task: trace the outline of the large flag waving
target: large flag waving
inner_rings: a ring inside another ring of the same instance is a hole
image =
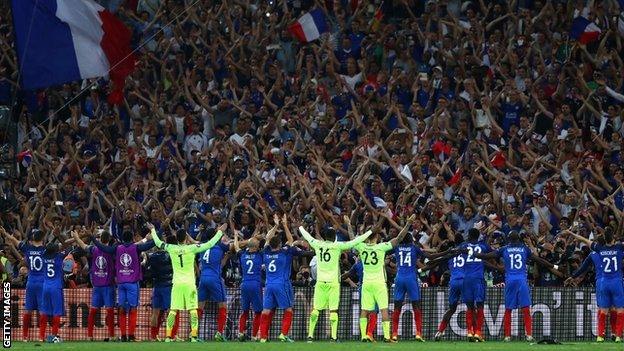
[[[130,48],[131,32],[119,19],[92,0],[12,0],[12,7],[17,53],[21,70],[21,87],[28,90],[43,88],[82,79],[109,76],[115,87],[108,100],[114,103],[120,103],[122,99],[122,91],[125,78],[134,69],[135,59]]]
[[[590,21],[586,17],[578,16],[573,20],[572,25],[570,32],[570,36],[577,41],[582,44],[587,44],[593,41],[598,40],[600,36],[601,30],[595,23]]]
[[[300,17],[297,21],[288,27],[288,31],[301,42],[304,43],[310,42],[317,39],[325,32],[329,31],[329,29],[325,15],[321,9],[315,9]]]

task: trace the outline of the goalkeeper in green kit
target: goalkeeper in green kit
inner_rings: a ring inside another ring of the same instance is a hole
[[[340,298],[340,258],[342,251],[348,250],[367,239],[372,232],[370,231],[348,242],[335,242],[336,234],[335,229],[331,228],[324,231],[324,240],[318,240],[312,237],[304,228],[300,226],[299,230],[304,238],[316,252],[317,260],[317,281],[315,286],[313,302],[313,308],[310,315],[308,338],[308,342],[312,342],[314,333],[319,316],[320,310],[329,310],[330,314],[329,316],[331,329],[331,341],[337,341],[338,314],[338,309]],[[352,231],[346,215],[344,220],[349,228],[350,238],[352,235]]]
[[[195,262],[196,254],[207,250],[219,242],[228,224],[224,224],[219,227],[217,232],[210,241],[202,244],[184,244],[188,233],[183,229],[179,229],[171,240],[178,244],[164,243],[158,236],[153,225],[148,222],[148,227],[156,246],[168,252],[171,258],[173,273],[170,310],[167,317],[166,330],[166,342],[170,342],[176,315],[179,310],[188,310],[190,315],[190,321],[191,327],[190,342],[198,342],[198,332],[199,322],[197,308],[198,310],[198,303],[197,290],[195,282]]]
[[[377,304],[382,316],[382,323],[384,338],[384,342],[396,342],[391,339],[390,330],[390,320],[388,312],[388,293],[386,281],[385,260],[386,252],[390,251],[400,243],[408,232],[409,228],[415,220],[415,215],[411,215],[406,222],[408,222],[402,229],[397,236],[388,242],[377,243],[379,237],[379,233],[377,229],[373,229],[374,234],[368,238],[367,242],[358,244],[354,248],[358,253],[363,266],[363,280],[361,290],[361,299],[360,330],[363,342],[371,342],[367,332],[368,315],[374,310]]]

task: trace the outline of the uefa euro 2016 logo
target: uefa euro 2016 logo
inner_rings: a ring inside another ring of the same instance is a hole
[[[129,267],[132,263],[132,258],[129,254],[125,253],[123,253],[120,258],[120,262],[122,266],[127,267]]]
[[[100,270],[102,270],[106,269],[107,264],[107,260],[102,256],[97,257],[97,258],[95,263],[97,268]],[[122,259],[123,261],[123,257],[122,255]],[[130,256],[130,260],[131,262],[131,258]],[[123,262],[122,263],[123,265]]]

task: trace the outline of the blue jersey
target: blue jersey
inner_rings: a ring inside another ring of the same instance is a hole
[[[152,281],[154,287],[168,287],[172,286],[173,272],[172,264],[170,254],[166,251],[155,251],[157,252],[150,253],[147,258],[147,271]]]
[[[522,244],[519,245],[508,245],[501,248],[497,252],[498,254],[503,260],[505,268],[505,276],[506,280],[527,280],[527,263],[532,251],[526,246]]]
[[[465,256],[460,254],[456,256],[449,259],[448,262],[448,267],[450,274],[450,279],[452,280],[459,279],[463,279],[465,274],[464,272],[465,260]]]
[[[18,248],[23,254],[29,271],[28,276],[28,283],[43,283],[45,275],[45,269],[43,261],[43,254],[45,250],[45,246],[35,246],[25,241],[24,241],[19,244]]]
[[[359,283],[361,284],[363,280],[363,264],[361,260],[359,260],[352,266],[351,270],[354,271],[357,277]]]
[[[420,248],[412,244],[413,245],[401,245],[397,247],[394,251],[394,255],[398,266],[396,278],[405,277],[412,277],[416,276],[417,262],[423,254]]]
[[[266,284],[284,284],[290,281],[290,277],[292,264],[292,258],[301,251],[295,247],[285,247],[274,251],[269,247],[265,247],[263,254],[263,263],[265,267],[266,275]]]
[[[624,258],[624,245],[620,243],[611,246],[601,245],[593,243],[590,248],[599,255],[600,265],[595,267],[600,267],[601,273],[603,279],[615,279],[622,280],[622,269],[621,265]]]
[[[205,252],[199,254],[200,258],[201,276],[204,277],[214,277],[220,279],[221,275],[222,267],[221,263],[224,256],[229,250],[229,244],[225,244],[222,242],[220,242]]]
[[[258,251],[254,252],[250,252],[246,249],[239,252],[239,262],[241,266],[242,270],[242,282],[261,282],[261,277],[262,269],[263,257],[262,253]]]
[[[43,284],[44,288],[61,289],[63,288],[63,279],[64,275],[63,270],[63,261],[66,253],[58,253],[53,256],[43,256],[43,261],[45,269],[45,276]]]
[[[589,269],[590,264],[594,265],[596,284],[602,277],[603,271],[601,268],[601,264],[602,264],[600,255],[596,252],[592,251],[589,256],[585,258],[585,259],[581,265],[576,271],[572,273],[572,277],[575,278],[579,276]]]
[[[483,278],[484,272],[484,265],[482,259],[474,257],[474,253],[484,254],[490,252],[491,248],[485,243],[481,242],[474,244],[465,242],[460,245],[460,248],[465,249],[468,251],[467,253],[462,255],[465,260],[464,269],[464,277],[469,278]]]

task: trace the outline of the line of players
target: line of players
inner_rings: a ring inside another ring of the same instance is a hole
[[[403,228],[389,219],[390,223],[401,230],[397,237],[388,242],[380,243],[377,227],[355,239],[347,217],[345,221],[352,241],[337,243],[335,230],[325,230],[322,238],[314,238],[301,227],[300,231],[317,255],[317,282],[315,286],[313,309],[310,316],[308,340],[313,341],[320,310],[329,310],[332,340],[337,340],[338,310],[341,280],[339,258],[342,251],[354,249],[360,258],[353,268],[360,273],[361,304],[360,329],[363,341],[373,341],[376,311],[381,312],[384,341],[395,342],[398,338],[398,323],[405,296],[412,303],[416,340],[423,341],[418,273],[447,262],[451,275],[449,286],[449,306],[434,338],[440,340],[461,299],[467,305],[466,322],[469,340],[483,341],[483,304],[485,297],[484,267],[487,259],[503,259],[505,275],[504,341],[511,339],[511,310],[522,309],[526,339],[532,341],[530,290],[527,277],[527,263],[532,260],[547,267],[555,274],[561,275],[557,267],[535,255],[524,245],[516,231],[509,234],[509,245],[493,251],[483,242],[479,241],[481,235],[477,229],[470,229],[468,241],[451,250],[440,253],[427,253],[414,244],[411,235],[405,235],[414,218],[410,217]],[[254,312],[251,335],[265,342],[276,309],[284,309],[284,316],[279,341],[293,341],[288,337],[292,316],[293,296],[290,276],[292,257],[312,254],[296,247],[284,216],[281,223],[287,241],[284,246],[278,232],[280,218],[274,217],[275,225],[267,234],[265,248],[260,248],[258,239],[239,242],[236,234],[233,243],[225,244],[221,239],[225,226],[216,231],[207,231],[202,244],[191,245],[191,255],[171,253],[190,239],[184,230],[167,236],[164,243],[153,233],[154,240],[164,249],[169,245],[170,260],[173,266],[173,288],[154,288],[154,308],[163,312],[171,306],[167,322],[167,340],[174,339],[178,310],[198,310],[198,317],[191,316],[191,321],[201,319],[201,307],[207,300],[219,303],[216,340],[224,340],[225,311],[225,290],[221,276],[221,260],[229,250],[237,251],[243,274],[241,289],[242,313],[239,320],[240,340],[246,339],[247,325],[250,314]],[[131,233],[123,233],[121,243],[110,245],[110,235],[103,233],[98,240],[94,238],[92,246],[87,246],[75,231],[66,243],[43,245],[45,237],[40,230],[32,230],[29,241],[19,242],[0,228],[0,235],[23,252],[30,271],[27,288],[23,339],[27,340],[33,311],[40,310],[39,339],[43,339],[48,318],[52,319],[52,334],[57,336],[63,310],[62,287],[62,265],[65,253],[61,250],[75,242],[91,253],[91,278],[94,286],[88,328],[89,337],[93,335],[93,320],[98,308],[105,307],[109,339],[114,337],[114,282],[116,282],[119,311],[119,324],[122,340],[135,340],[138,283],[141,279],[140,254],[155,245],[151,240],[133,244]],[[623,245],[614,241],[612,232],[608,229],[593,242],[566,230],[562,235],[571,235],[590,246],[593,253],[570,279],[573,283],[588,267],[590,261],[595,264],[598,314],[598,341],[604,341],[607,312],[611,314],[611,326],[615,341],[621,341],[624,324],[624,285],[622,278]],[[398,268],[394,284],[394,308],[391,328],[385,270],[386,253],[394,254]],[[194,286],[182,294],[165,292],[174,290],[181,274]],[[199,289],[196,293],[194,263],[198,253],[201,267]],[[156,338],[162,318],[156,314],[152,328],[152,339]],[[261,269],[267,273],[263,297]],[[189,259],[186,273],[182,272],[183,256]],[[420,262],[422,256],[431,259],[424,267]],[[191,328],[192,340],[197,338],[197,328]]]

